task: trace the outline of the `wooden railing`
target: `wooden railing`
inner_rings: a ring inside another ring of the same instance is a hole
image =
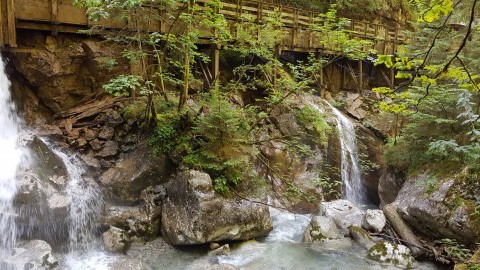
[[[16,29],[45,30],[53,33],[64,32],[77,33],[81,29],[87,29],[95,25],[105,25],[109,27],[135,27],[126,22],[116,22],[103,20],[99,22],[89,20],[85,14],[85,10],[74,7],[71,0],[0,0],[0,46],[16,47]],[[285,37],[277,43],[282,50],[305,51],[320,51],[329,49],[321,46],[315,34],[310,30],[310,26],[318,15],[318,13],[260,1],[248,0],[222,0],[222,7],[218,12],[224,15],[229,21],[232,27],[239,21],[247,16],[256,21],[260,22],[268,16],[275,14],[281,21],[284,27]],[[370,22],[347,19],[346,26],[350,32],[352,38],[368,39],[374,42],[372,48],[383,54],[394,54],[397,45],[405,40],[405,36],[400,29]],[[166,15],[150,26],[150,30],[164,32],[172,22]],[[195,0],[201,5],[210,2],[207,0]],[[206,41],[212,33],[204,33]],[[157,14],[162,14],[161,9],[157,8]]]

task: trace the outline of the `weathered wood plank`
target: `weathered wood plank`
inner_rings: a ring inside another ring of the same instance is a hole
[[[7,0],[7,26],[8,40],[8,44],[12,47],[16,47],[16,36],[15,15],[15,9],[14,0]]]
[[[3,47],[5,45],[6,41],[5,39],[4,41],[4,25],[5,21],[4,18],[5,16],[3,12],[4,11],[3,4],[4,1],[2,0],[0,0],[0,47]]]

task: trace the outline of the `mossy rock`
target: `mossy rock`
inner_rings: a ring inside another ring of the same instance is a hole
[[[406,267],[408,269],[413,268],[415,261],[410,251],[406,246],[400,245],[386,241],[379,241],[372,247],[368,251],[367,258],[378,262],[384,264],[393,264],[393,265]]]

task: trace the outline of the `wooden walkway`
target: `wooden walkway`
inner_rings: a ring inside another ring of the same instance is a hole
[[[16,34],[18,29],[50,31],[54,34],[59,33],[76,33],[80,30],[89,28],[98,25],[117,28],[134,27],[126,21],[122,23],[102,20],[98,22],[89,20],[85,14],[85,10],[72,6],[72,0],[0,0],[0,47],[17,47]],[[274,4],[268,4],[263,1],[245,0],[222,0],[223,7],[218,11],[226,17],[232,27],[247,14],[253,20],[261,22],[263,18],[276,12],[280,12],[285,34],[284,38],[277,43],[281,50],[298,51],[317,51],[328,50],[320,45],[316,37],[309,28],[317,14],[313,12]],[[397,45],[406,39],[400,29],[363,21],[351,20],[349,19],[346,26],[351,32],[352,38],[367,39],[373,41],[373,47],[379,54],[395,54]],[[160,14],[161,19],[152,24],[149,28],[150,31],[159,31],[165,33],[172,21],[156,7],[156,14]],[[205,33],[203,39],[209,40],[211,33]],[[201,5],[209,0],[195,0]]]

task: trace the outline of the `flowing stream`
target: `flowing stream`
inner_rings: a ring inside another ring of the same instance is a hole
[[[343,193],[344,198],[358,205],[363,205],[368,204],[368,198],[367,200],[365,189],[362,182],[362,172],[359,163],[357,141],[354,124],[341,112],[329,103],[325,101],[335,115],[337,123],[337,130],[338,130],[341,148],[341,176],[344,187]]]

